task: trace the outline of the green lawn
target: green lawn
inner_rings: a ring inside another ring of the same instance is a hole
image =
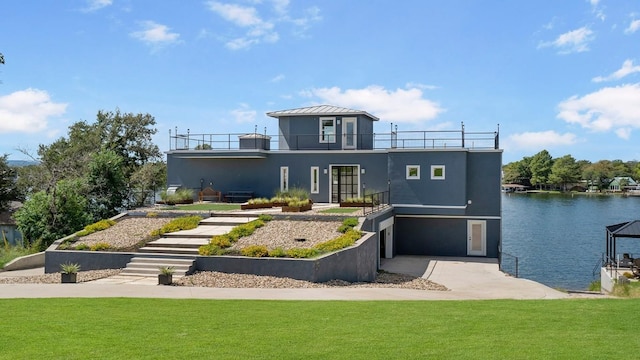
[[[332,208],[320,211],[322,213],[341,214],[349,214],[357,211],[361,209],[362,208],[337,207],[336,208]]]
[[[79,359],[296,359],[304,358],[389,359],[447,358],[456,359],[543,359],[635,358],[640,350],[640,343],[637,339],[637,312],[640,300],[616,300],[470,301],[241,301],[148,299],[32,299],[0,300],[2,312],[0,324],[0,359],[60,358]]]
[[[197,204],[181,205],[175,206],[175,209],[182,210],[190,210],[197,211],[201,210],[212,211],[219,211],[240,210],[240,204],[213,203],[200,203],[202,204]]]

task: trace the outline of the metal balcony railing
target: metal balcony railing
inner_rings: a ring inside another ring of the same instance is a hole
[[[174,133],[169,129],[170,145],[170,150],[236,150],[246,148],[247,144],[255,143],[253,149],[267,149],[276,151],[291,150],[338,150],[345,149],[345,135],[330,135],[323,139],[318,134],[278,135],[271,135],[255,133],[209,133],[205,134],[192,133],[188,130],[184,133],[179,133],[177,127]],[[462,130],[440,131],[394,131],[386,133],[359,133],[354,136],[359,149],[368,150],[399,149],[433,149],[456,148],[479,149],[499,149],[499,131],[491,132],[465,132],[463,126]],[[265,144],[270,144],[266,148]]]

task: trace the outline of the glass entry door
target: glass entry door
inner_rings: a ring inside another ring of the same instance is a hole
[[[359,197],[359,175],[358,166],[331,166],[331,203],[338,203],[348,198],[352,198]]]

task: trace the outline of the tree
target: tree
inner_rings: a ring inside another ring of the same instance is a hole
[[[125,179],[122,167],[123,160],[113,150],[104,150],[93,155],[89,167],[89,172],[87,176],[87,181],[89,190],[88,201],[89,210],[93,217],[93,221],[109,218],[117,214],[126,202],[128,193]]]
[[[40,251],[44,250],[57,239],[73,233],[81,229],[92,221],[91,215],[87,211],[87,200],[83,194],[86,185],[83,181],[79,180],[61,180],[56,185],[56,191],[40,191],[32,195],[14,215],[17,224],[24,237],[26,245],[33,247]]]
[[[153,162],[159,160],[161,155],[159,148],[152,141],[152,137],[158,130],[152,127],[156,124],[154,117],[148,114],[138,114],[126,113],[122,114],[118,108],[115,112],[109,112],[99,111],[97,115],[97,122],[95,125],[98,132],[104,148],[113,151],[117,154],[122,157],[125,174],[128,179],[139,167],[149,162]]]
[[[133,192],[132,196],[133,206],[136,207],[143,206],[145,202],[150,196],[155,196],[155,191],[159,188],[164,188],[166,184],[166,163],[158,161],[154,163],[148,163],[139,168],[131,177],[131,188]]]
[[[530,186],[531,184],[531,172],[529,166],[531,161],[531,157],[524,157],[521,161],[513,162],[508,164],[503,167],[503,182],[506,183],[521,184],[519,185]]]
[[[553,164],[551,169],[551,173],[549,177],[550,182],[556,184],[561,185],[563,191],[567,191],[566,186],[569,183],[574,183],[580,180],[581,176],[580,168],[575,159],[570,155],[566,155],[562,157],[555,160]]]
[[[582,175],[583,179],[587,180],[590,186],[595,185],[600,190],[606,189],[613,178],[614,169],[610,161],[606,160],[601,160],[596,163],[591,164],[585,167]]]
[[[541,189],[543,184],[544,185],[548,183],[549,177],[553,163],[553,159],[547,150],[543,150],[531,157],[531,161],[529,166],[531,173],[531,184],[534,186],[539,186]]]
[[[17,200],[18,197],[18,193],[16,185],[16,174],[15,170],[8,165],[7,160],[7,154],[0,156],[0,212],[8,209],[10,201]]]

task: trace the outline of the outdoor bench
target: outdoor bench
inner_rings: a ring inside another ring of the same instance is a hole
[[[251,191],[230,191],[225,194],[224,199],[225,202],[229,202],[233,203],[238,202],[245,202],[254,197],[254,193]]]
[[[219,191],[214,190],[210,187],[208,187],[203,190],[199,192],[199,201],[202,202],[203,200],[210,201],[215,201],[213,200],[220,202],[221,200],[221,192]]]

